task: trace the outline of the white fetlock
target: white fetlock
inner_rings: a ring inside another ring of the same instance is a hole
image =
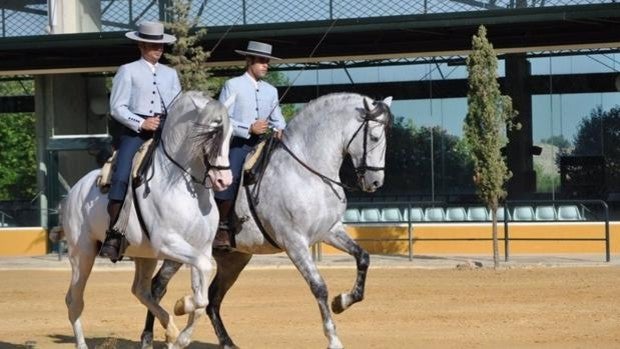
[[[169,348],[175,348],[175,344],[178,338],[180,332],[173,322],[171,317],[170,316],[170,320],[166,329],[165,338]]]
[[[341,342],[337,337],[334,337],[330,342],[328,349],[344,349],[344,347]]]

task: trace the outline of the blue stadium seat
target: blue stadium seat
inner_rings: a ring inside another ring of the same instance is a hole
[[[344,223],[356,223],[360,222],[361,219],[359,210],[356,208],[347,208],[342,219],[343,224]]]
[[[500,222],[504,222],[504,211],[507,215],[507,217],[506,217],[508,221],[512,220],[512,217],[509,210],[506,207],[506,210],[503,206],[499,206],[497,210],[497,221]],[[489,219],[492,219],[492,214],[489,209],[489,211],[488,216],[489,214]]]
[[[467,210],[467,220],[470,221],[486,221],[490,220],[488,212],[486,208],[482,206],[476,206],[474,207],[469,207]]]
[[[575,205],[563,205],[558,207],[558,216],[557,214],[558,220],[584,220],[584,218],[581,214],[578,207]]]
[[[536,218],[535,217],[534,211],[531,206],[518,206],[514,208],[512,216],[512,220],[517,221],[532,221]]]
[[[537,206],[535,210],[535,219],[538,221],[553,221],[557,219],[557,215],[554,206],[550,205],[545,205],[541,206]]]
[[[446,209],[446,213],[445,217],[446,221],[466,221],[467,219],[467,215],[465,209],[462,207],[449,207]]]
[[[361,211],[361,222],[370,222],[368,223],[376,222],[380,222],[381,220],[381,216],[378,208],[362,208]]]
[[[412,222],[419,222],[424,221],[424,212],[422,208],[418,207],[413,207],[409,209],[405,209],[403,216],[403,220],[408,223],[410,217],[412,218],[410,218]]]
[[[395,207],[390,207],[386,208],[383,208],[381,212],[381,221],[386,222],[394,222],[394,223],[403,221],[402,220],[402,218],[400,209]]]
[[[445,213],[443,209],[444,208],[435,207],[433,208],[427,208],[425,211],[424,220],[430,222],[441,222],[445,221]]]

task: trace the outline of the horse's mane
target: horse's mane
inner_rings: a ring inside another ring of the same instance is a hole
[[[360,94],[347,92],[342,92],[340,93],[334,93],[318,97],[317,99],[311,101],[303,107],[291,122],[292,124],[297,118],[304,119],[308,115],[317,115],[321,117],[326,116],[324,108],[331,108],[336,110],[343,109],[352,104],[356,107],[360,108],[364,106],[358,101],[364,98],[371,98]],[[385,113],[387,114],[386,123],[389,129],[393,122],[393,115],[386,104],[379,100],[369,106],[371,107],[369,108],[378,107],[377,115]]]

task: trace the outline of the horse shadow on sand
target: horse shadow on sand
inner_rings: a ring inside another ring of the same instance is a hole
[[[140,348],[141,344],[139,341],[134,341],[121,338],[111,337],[93,337],[85,339],[89,348],[100,349],[131,349]],[[3,341],[0,341],[0,349],[36,349],[43,348],[34,341],[28,341],[24,343],[11,343]],[[73,336],[56,334],[47,336],[56,344],[72,344],[76,342]],[[216,349],[220,347],[216,344],[197,341],[190,344],[187,348],[192,349],[204,348],[209,349]],[[154,341],[154,348],[164,348],[166,344],[162,341]]]

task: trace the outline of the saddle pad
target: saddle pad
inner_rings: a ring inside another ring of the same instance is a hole
[[[141,165],[149,153],[149,151],[153,144],[153,139],[149,139],[143,143],[143,144],[138,150],[135,155],[133,159],[131,176],[132,180],[140,177],[140,171]]]
[[[99,187],[101,192],[105,194],[109,191],[109,188],[111,184],[111,180],[113,171],[113,165],[115,164],[117,156],[117,151],[114,151],[113,153],[107,160],[102,167],[100,173],[97,177],[96,182],[97,187]]]
[[[263,140],[257,144],[252,151],[248,154],[244,163],[243,171],[251,171],[254,166],[259,159],[265,146],[267,140]]]

